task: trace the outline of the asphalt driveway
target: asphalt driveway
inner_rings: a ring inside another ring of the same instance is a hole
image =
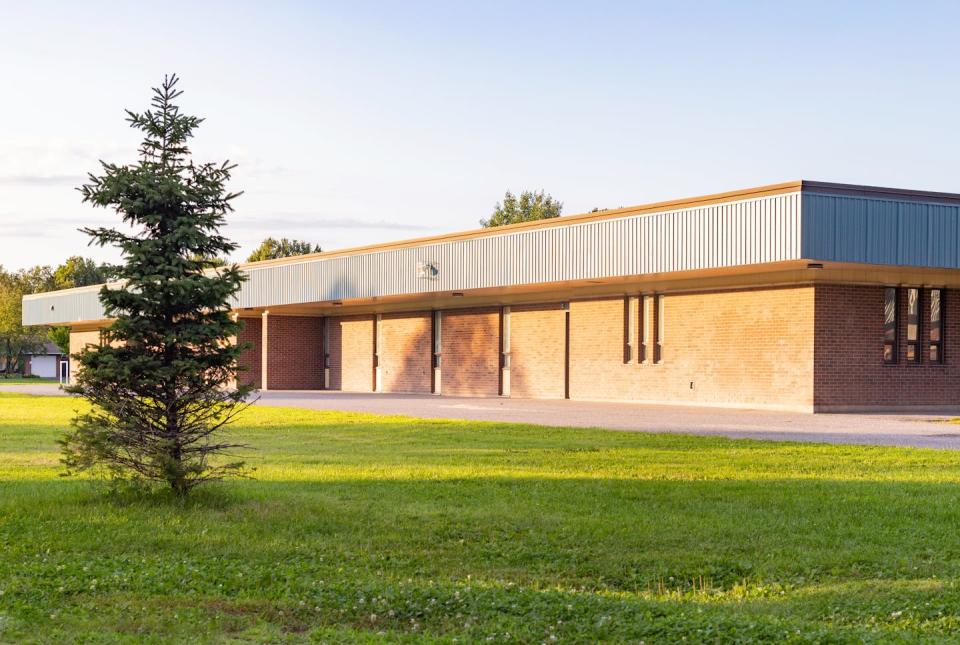
[[[352,411],[380,414],[397,414],[417,417],[530,423],[553,426],[593,427],[642,432],[668,432],[741,438],[849,444],[884,445],[960,449],[960,426],[948,423],[949,416],[914,414],[809,414],[754,410],[647,405],[613,402],[446,397],[429,395],[348,393],[328,391],[270,391],[261,393],[259,405],[298,407],[309,409]],[[40,395],[63,395],[55,385],[0,385],[0,391]]]

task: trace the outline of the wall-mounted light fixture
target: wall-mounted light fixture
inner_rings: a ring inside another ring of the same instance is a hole
[[[454,297],[463,297],[465,293],[461,292],[452,292],[451,296],[452,295]]]
[[[815,263],[808,263],[807,266],[808,269],[823,269],[824,267],[823,263],[819,263],[813,262]]]

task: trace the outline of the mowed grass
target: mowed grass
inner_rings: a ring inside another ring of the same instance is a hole
[[[250,410],[235,430],[236,437],[257,447],[247,454],[255,479],[218,483],[184,505],[165,499],[109,498],[95,481],[60,478],[55,442],[80,402],[73,399],[0,394],[0,642],[501,642],[751,642],[955,641],[960,638],[960,462],[956,452],[762,442],[320,412],[262,407]]]

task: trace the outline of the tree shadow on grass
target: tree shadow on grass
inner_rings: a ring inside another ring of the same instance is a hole
[[[77,503],[91,508],[106,503],[116,508],[145,509],[151,508],[188,511],[208,510],[213,511],[225,511],[245,501],[243,497],[225,481],[212,482],[194,489],[188,496],[178,496],[165,484],[127,480],[115,481],[100,477],[93,477],[76,482],[84,492],[76,498]]]

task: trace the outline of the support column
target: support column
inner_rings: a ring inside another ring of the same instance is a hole
[[[330,320],[329,316],[322,317],[322,356],[323,378],[323,389],[330,389]]]
[[[382,381],[381,354],[383,350],[382,321],[382,314],[375,314],[374,321],[374,355],[373,359],[374,371],[374,375],[373,392],[382,392]]]
[[[227,342],[230,345],[236,347],[238,343],[238,338],[236,334],[232,334],[229,338]],[[238,382],[236,376],[233,377],[227,387],[232,390],[237,388]],[[230,319],[233,323],[238,324],[239,316],[238,312],[230,312]]]
[[[431,390],[433,394],[441,394],[442,359],[441,354],[441,335],[442,311],[434,311],[432,315],[432,385]]]
[[[268,349],[269,335],[268,331],[269,325],[269,311],[265,310],[262,314],[261,331],[261,390],[268,391]]]
[[[500,331],[501,358],[500,363],[500,396],[509,397],[511,392],[510,382],[511,356],[511,338],[510,315],[511,310],[509,306],[505,306],[501,308]]]

